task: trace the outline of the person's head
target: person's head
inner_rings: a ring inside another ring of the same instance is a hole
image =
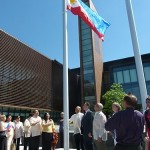
[[[60,115],[61,118],[64,118],[64,112],[61,112]]]
[[[90,108],[90,104],[87,102],[86,101],[83,105],[83,110],[85,111],[89,109]]]
[[[34,116],[38,116],[39,115],[39,111],[38,110],[34,110],[33,113]]]
[[[44,120],[46,120],[50,119],[50,115],[47,111],[44,115]]]
[[[114,113],[115,111],[115,113],[121,110],[121,107],[119,103],[115,102],[112,104],[112,109]]]
[[[97,111],[95,112],[102,111],[103,107],[103,104],[99,103],[98,103],[94,106],[94,110]]]
[[[4,122],[6,121],[6,116],[5,115],[1,115],[0,120]]]
[[[150,108],[150,97],[147,97],[146,100],[146,104],[147,108]]]
[[[80,106],[76,106],[75,111],[77,113],[81,112],[81,107]]]
[[[132,95],[128,95],[124,96],[123,100],[123,104],[122,102],[124,109],[125,107],[125,109],[129,107],[133,107],[134,108],[135,107],[137,103],[137,99],[136,96],[135,96],[131,94]]]
[[[28,118],[30,118],[34,115],[32,113],[29,113]]]
[[[20,121],[20,116],[16,116],[15,120],[18,122]]]
[[[12,119],[12,117],[9,113],[6,117],[6,118],[9,123]]]

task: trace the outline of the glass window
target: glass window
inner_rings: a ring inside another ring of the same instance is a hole
[[[88,73],[90,74],[84,74],[84,81],[87,81],[85,80],[90,81],[94,81],[94,77],[93,73]]]
[[[130,69],[130,74],[131,82],[137,82],[137,78],[136,69]]]
[[[86,34],[82,35],[82,40],[89,39],[91,39],[91,34]]]
[[[82,41],[82,45],[92,44],[91,43],[91,39],[87,39]]]
[[[94,85],[88,86],[84,85],[84,94],[85,98],[87,96],[95,96],[94,89]]]
[[[91,32],[91,30],[89,28],[87,29],[82,30],[82,34],[81,32],[82,35],[86,34],[90,34]]]
[[[92,59],[92,55],[88,55],[90,56],[83,57],[83,62],[91,61]]]
[[[123,71],[124,83],[130,83],[130,81],[129,70],[125,70]]]
[[[148,81],[150,81],[150,66],[146,67],[144,67],[145,80]]]
[[[117,81],[116,72],[113,73],[114,78],[114,82],[117,83]]]
[[[93,73],[93,69],[89,70],[84,69],[84,74]]]
[[[92,55],[92,50],[91,49],[89,50],[81,52],[83,53],[83,57],[88,55]]]
[[[85,50],[92,49],[92,45],[90,44],[86,44],[88,45],[82,45],[83,52]]]
[[[117,79],[118,83],[123,83],[123,76],[122,71],[118,71],[117,74]]]
[[[137,97],[138,103],[141,103],[141,100],[139,87],[133,87],[132,90],[133,94]]]

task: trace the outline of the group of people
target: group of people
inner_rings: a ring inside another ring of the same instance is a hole
[[[134,110],[137,103],[137,99],[133,94],[128,94],[123,98],[122,102],[123,110],[121,110],[121,106],[117,103],[113,103],[112,106],[113,113],[111,117],[107,120],[106,116],[103,112],[103,106],[100,102],[94,105],[95,114],[90,109],[90,105],[87,101],[83,105],[83,109],[84,113],[81,112],[81,107],[77,106],[75,109],[75,114],[72,115],[69,120],[69,123],[73,123],[74,127],[74,136],[76,148],[78,150],[82,149],[83,150],[107,150],[106,146],[107,136],[109,134],[113,135],[115,148],[113,150],[142,150],[141,144],[143,139],[142,135],[144,130],[144,125],[146,125],[146,133],[149,140],[150,134],[150,97],[146,98],[147,109],[143,115],[140,111]],[[40,145],[40,137],[42,137],[42,150],[51,150],[53,139],[54,141],[53,133],[55,132],[55,128],[54,121],[50,117],[49,113],[45,113],[43,120],[39,115],[39,110],[34,110],[32,114],[29,114],[29,117],[22,124],[18,115],[12,123],[12,119],[11,115],[1,115],[0,120],[0,150],[11,150],[12,143],[16,143],[16,150],[19,150],[19,146],[21,138],[24,137],[24,150],[27,150],[27,146],[29,146],[29,150],[38,150]],[[63,147],[64,141],[63,136],[64,138],[64,127],[63,129],[64,114],[65,113],[61,112],[61,118],[58,123],[59,125],[59,133],[60,147],[64,148]],[[150,150],[150,141],[147,149]]]
[[[51,146],[53,139],[53,133],[55,130],[55,126],[53,121],[50,117],[49,113],[46,113],[45,112],[43,120],[39,115],[39,111],[38,110],[34,110],[33,113],[29,114],[29,117],[22,123],[19,116],[16,117],[15,121],[12,122],[12,117],[11,115],[7,115],[7,118],[5,115],[1,115],[0,122],[0,150],[11,150],[11,146],[14,142],[16,146],[16,150],[19,150],[20,139],[21,140],[23,136],[24,138],[24,150],[27,150],[27,146],[29,146],[29,150],[38,150],[40,145],[40,138],[42,134],[42,149],[45,150],[51,150]]]
[[[108,149],[106,147],[107,135],[110,134],[113,136],[114,140],[114,150],[142,150],[143,135],[144,129],[144,124],[146,127],[146,131],[148,139],[150,138],[150,98],[149,96],[146,100],[147,108],[144,114],[137,110],[135,110],[135,106],[137,105],[137,99],[134,95],[130,94],[128,94],[123,98],[122,102],[123,110],[121,110],[121,106],[117,103],[115,101],[112,105],[112,109],[114,113],[113,113],[111,117],[107,120],[105,115],[103,112],[103,105],[100,103],[98,103],[94,106],[95,114],[90,110],[90,104],[87,102],[84,103],[83,108],[84,113],[85,114],[81,113],[81,107],[77,106],[75,109],[76,114],[72,115],[69,121],[74,123],[74,136],[76,147],[77,150],[104,150]],[[149,143],[148,150],[150,150],[150,141]]]

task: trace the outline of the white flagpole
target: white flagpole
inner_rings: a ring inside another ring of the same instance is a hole
[[[147,97],[147,92],[145,80],[144,75],[143,67],[140,53],[140,49],[137,35],[135,22],[134,20],[134,16],[132,7],[131,0],[125,0],[126,4],[126,7],[128,18],[130,29],[130,30],[132,41],[133,48],[135,60],[136,67],[138,79],[140,92],[141,96],[142,107],[143,111],[146,109],[146,105],[145,101]]]
[[[67,23],[67,19],[66,0],[63,0],[63,103],[64,119],[64,150],[69,150],[69,118],[68,103],[69,103],[68,96],[68,40]]]

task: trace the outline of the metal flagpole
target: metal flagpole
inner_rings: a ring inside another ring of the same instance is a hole
[[[137,35],[135,22],[134,20],[134,16],[132,8],[131,0],[125,0],[126,4],[126,7],[128,18],[130,29],[130,33],[131,35],[133,48],[135,60],[136,67],[138,79],[140,92],[141,96],[142,107],[143,111],[146,109],[146,105],[145,101],[147,97],[147,92],[146,85],[145,81],[143,68],[140,52],[139,44]]]
[[[66,0],[63,0],[63,103],[64,119],[64,150],[69,150],[69,118],[68,103],[69,103],[68,98],[68,41],[67,24],[67,19]]]

